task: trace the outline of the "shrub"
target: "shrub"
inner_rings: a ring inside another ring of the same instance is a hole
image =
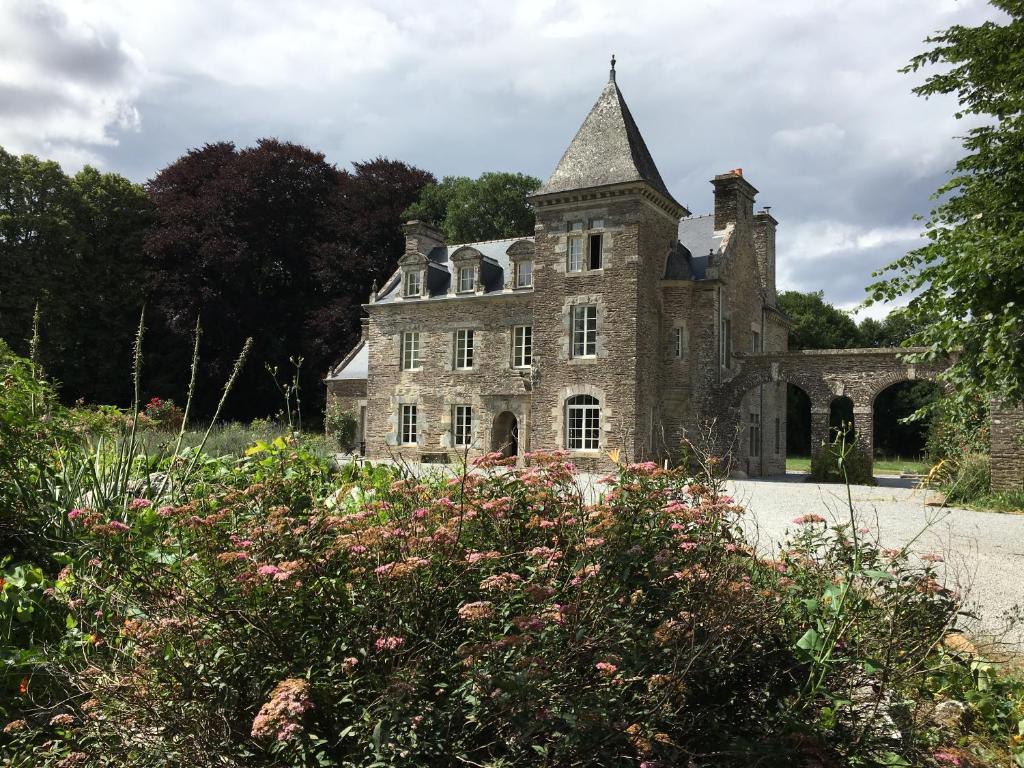
[[[823,443],[820,450],[812,457],[808,481],[822,483],[846,483],[865,485],[875,485],[871,461],[865,452],[859,449],[856,441],[846,442],[843,434],[837,434],[832,443]]]
[[[332,402],[328,408],[325,420],[325,431],[331,436],[342,451],[350,452],[354,449],[358,426],[358,420],[352,412],[341,409],[337,404]]]
[[[184,412],[170,399],[165,400],[158,397],[153,397],[147,403],[142,414],[148,425],[154,428],[167,431],[178,431],[184,422]]]
[[[940,488],[946,495],[947,501],[957,503],[972,503],[980,501],[989,494],[991,486],[991,460],[989,455],[974,453],[956,457],[948,457],[937,464],[930,473],[927,482],[932,487]]]
[[[46,657],[50,675],[59,672],[71,693],[27,713],[10,742],[42,766],[82,753],[82,765],[546,765],[662,765],[836,764],[857,758],[864,764],[919,756],[912,735],[893,743],[892,722],[914,734],[904,704],[923,660],[955,616],[956,603],[936,584],[934,569],[911,567],[902,553],[886,553],[847,526],[827,527],[818,517],[797,520],[797,532],[779,561],[761,560],[743,542],[742,511],[715,486],[648,463],[619,468],[598,503],[587,503],[564,456],[534,453],[529,468],[514,469],[492,454],[465,476],[399,477],[393,469],[345,467],[334,490],[321,461],[280,438],[257,447],[230,481],[204,483],[190,501],[157,509],[140,502],[121,517],[84,509],[73,520],[86,552],[69,566],[53,596],[68,616],[66,636]]]

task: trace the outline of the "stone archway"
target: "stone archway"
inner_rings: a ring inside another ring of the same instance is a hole
[[[499,452],[504,456],[509,457],[518,455],[519,449],[519,431],[517,417],[510,411],[503,411],[495,417],[492,427],[491,451]]]

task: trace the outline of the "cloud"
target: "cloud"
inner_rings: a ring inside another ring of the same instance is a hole
[[[115,144],[114,131],[137,130],[140,118],[132,103],[139,90],[142,70],[140,59],[110,27],[71,21],[60,9],[48,3],[29,0],[13,0],[0,7],[0,129],[0,144],[13,153],[31,152],[54,158],[74,167],[99,159],[96,149]]]
[[[712,209],[711,177],[739,166],[780,221],[779,273],[805,289],[823,287],[831,301],[855,301],[871,271],[866,266],[913,248],[914,215],[928,213],[930,196],[962,151],[954,137],[964,132],[951,99],[919,99],[910,90],[924,78],[897,71],[926,47],[923,38],[954,23],[975,24],[998,13],[982,0],[860,0],[793,0],[666,3],[660,0],[512,0],[502,4],[464,0],[290,0],[287,4],[229,0],[60,0],[60,7],[16,0],[0,13],[0,145],[98,163],[143,181],[191,147],[226,138],[246,145],[265,135],[306,143],[340,165],[380,155],[394,156],[443,175],[512,169],[547,177],[603,86],[611,53],[618,57],[619,83],[670,191],[696,213]]]

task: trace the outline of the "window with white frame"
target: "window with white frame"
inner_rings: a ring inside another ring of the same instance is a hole
[[[760,414],[755,412],[751,412],[749,424],[749,457],[760,457],[761,433]]]
[[[422,365],[421,358],[420,333],[417,331],[407,331],[402,334],[401,341],[401,366],[403,370],[420,370]]]
[[[726,368],[730,367],[732,353],[731,334],[731,320],[727,317],[723,317],[720,324],[720,361],[721,367]]]
[[[672,353],[673,357],[681,359],[686,357],[686,337],[685,328],[681,326],[673,327],[672,340]]]
[[[581,236],[574,236],[570,235],[567,240],[567,272],[579,272],[583,271],[583,240]]]
[[[455,405],[453,411],[452,429],[453,431],[453,445],[461,447],[470,446],[472,443],[472,428],[473,422],[472,407],[468,405]]]
[[[422,295],[422,276],[420,270],[410,270],[405,272],[404,283],[404,289],[403,293],[404,297],[418,297]]]
[[[454,354],[454,368],[458,370],[467,370],[473,368],[474,342],[474,331],[470,329],[461,329],[456,331],[455,335]]]
[[[475,268],[472,266],[463,266],[458,269],[457,291],[460,293],[471,292],[475,289]]]
[[[518,288],[532,287],[533,283],[533,264],[532,260],[522,260],[515,263],[515,286]]]
[[[761,351],[761,337],[759,331],[755,330],[752,330],[751,343],[751,352],[756,353]]]
[[[401,404],[400,420],[399,443],[405,445],[409,445],[416,444],[418,439],[417,406],[414,404]]]
[[[574,305],[572,309],[571,323],[572,337],[572,351],[573,357],[596,357],[597,329],[597,305]]]
[[[513,330],[513,368],[528,368],[532,366],[532,326],[516,326]]]
[[[578,395],[569,398],[566,402],[566,447],[570,450],[598,450],[600,446],[600,403],[595,397],[588,395]]]

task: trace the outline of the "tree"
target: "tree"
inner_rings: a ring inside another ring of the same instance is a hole
[[[880,279],[869,287],[869,303],[911,296],[907,314],[918,326],[910,342],[929,347],[928,357],[955,350],[957,355],[946,376],[958,394],[977,388],[1010,401],[1024,400],[1024,173],[1024,3],[1020,0],[993,0],[992,5],[1004,13],[1003,19],[972,27],[954,26],[926,40],[933,48],[913,58],[904,71],[913,72],[931,64],[944,67],[914,90],[917,95],[955,94],[960,104],[956,117],[980,118],[980,123],[968,131],[962,142],[966,154],[955,165],[952,178],[935,193],[939,201],[925,224],[928,242],[875,274]]]
[[[249,366],[237,383],[229,415],[248,418],[274,413],[284,406],[265,365],[291,371],[291,358],[303,358],[300,394],[307,415],[323,406],[323,373],[356,340],[360,310],[373,280],[391,272],[401,251],[400,212],[433,177],[423,171],[382,159],[356,165],[354,174],[336,169],[320,153],[299,145],[263,138],[253,147],[240,149],[225,141],[190,151],[159,173],[147,187],[156,207],[156,220],[145,240],[150,261],[149,292],[165,339],[150,381],[158,394],[181,397],[187,375],[192,333],[198,316],[204,328],[200,413],[211,411],[219,383],[225,379],[246,337],[255,338]]]
[[[439,227],[450,244],[533,235],[535,215],[525,198],[540,186],[540,180],[520,173],[492,172],[483,174],[476,180],[465,177],[446,176],[441,182],[425,187],[418,200],[407,208],[404,214],[405,220],[420,219]]]
[[[792,321],[789,338],[789,346],[791,350],[842,348],[857,347],[860,343],[860,335],[856,324],[849,315],[823,300],[823,292],[804,293],[797,291],[786,291],[778,294],[778,306]]]
[[[906,345],[918,331],[918,325],[903,310],[893,310],[881,321],[869,317],[862,320],[859,326],[860,344],[866,347],[897,347]]]
[[[142,302],[142,234],[149,221],[151,208],[143,188],[114,173],[103,174],[87,166],[72,178],[65,175],[58,164],[29,155],[16,157],[0,149],[0,275],[0,334],[16,352],[27,353],[36,304],[40,312],[41,339],[39,358],[49,375],[58,381],[63,399],[123,403],[129,398],[131,341]]]

